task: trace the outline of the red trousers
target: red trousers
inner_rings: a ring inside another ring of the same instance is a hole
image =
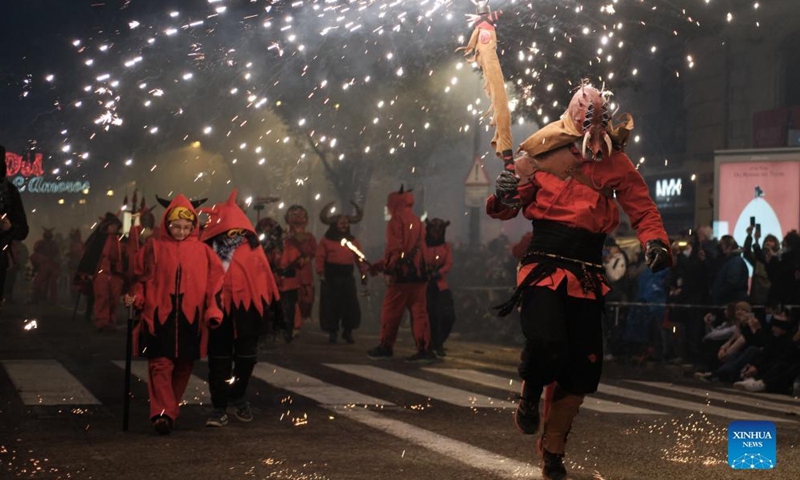
[[[119,276],[103,272],[99,272],[96,276],[93,282],[94,306],[94,323],[97,328],[116,325],[118,304],[122,295],[123,285],[123,278]]]
[[[175,359],[162,357],[148,359],[149,380],[148,385],[150,404],[150,420],[161,415],[166,415],[174,422],[179,414],[179,404],[187,387],[193,368],[194,360],[186,359]]]
[[[430,346],[430,329],[426,301],[426,283],[401,283],[389,286],[386,291],[381,310],[381,331],[380,344],[389,349],[392,349],[396,341],[398,329],[404,312],[407,308],[411,314],[413,334],[418,351],[428,351]]]
[[[32,283],[33,299],[36,303],[41,302],[46,302],[54,305],[58,299],[58,278],[60,274],[60,267],[57,265],[51,265],[43,266],[38,269]]]
[[[303,285],[301,284],[298,290],[298,300],[295,318],[294,319],[294,328],[299,330],[302,326],[303,320],[311,317],[311,315],[315,294],[315,289],[313,285]]]

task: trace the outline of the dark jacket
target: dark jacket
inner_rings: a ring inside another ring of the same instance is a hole
[[[722,259],[721,266],[714,279],[710,290],[711,302],[715,305],[725,305],[731,302],[744,301],[747,299],[748,281],[749,273],[745,262],[738,253],[733,253]]]
[[[5,269],[8,265],[7,253],[12,240],[21,241],[26,239],[28,235],[29,229],[25,212],[18,189],[4,177],[0,179],[0,216],[6,216],[11,224],[11,228],[7,232],[0,231],[0,248],[5,253],[0,256],[0,269]]]

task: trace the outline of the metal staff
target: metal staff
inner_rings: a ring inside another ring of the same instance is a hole
[[[123,421],[122,428],[123,432],[127,432],[129,424],[130,401],[131,393],[131,376],[133,341],[134,309],[132,304],[128,308],[126,347],[125,372],[123,410]]]

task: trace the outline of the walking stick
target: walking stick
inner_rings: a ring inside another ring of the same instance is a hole
[[[127,432],[129,423],[130,398],[131,394],[131,368],[132,364],[134,309],[132,304],[128,308],[126,347],[125,372],[123,408],[123,423],[122,428],[123,432]]]

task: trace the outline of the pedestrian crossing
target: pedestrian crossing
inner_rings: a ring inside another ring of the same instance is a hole
[[[388,365],[324,363],[322,367],[356,377],[359,385],[374,384],[386,391],[382,398],[333,384],[323,368],[311,375],[292,370],[273,363],[259,362],[253,372],[253,381],[261,381],[276,389],[287,391],[315,402],[323,408],[361,406],[381,408],[398,407],[398,398],[421,397],[429,402],[439,402],[461,408],[506,410],[515,408],[513,397],[519,390],[519,381],[510,374],[506,376],[470,369],[431,367],[401,374]],[[732,390],[720,390],[649,381],[628,381],[623,385],[600,384],[597,395],[588,395],[581,409],[609,415],[675,415],[675,411],[686,411],[739,420],[768,420],[782,423],[791,422],[800,414],[800,402],[789,397],[755,396]],[[2,366],[23,404],[31,406],[98,405],[102,403],[72,372],[55,359],[36,360],[0,360]],[[193,373],[183,399],[184,405],[210,405],[210,397],[206,379]],[[147,361],[134,359],[131,368],[133,376],[146,383],[148,378]],[[496,392],[493,396],[464,389],[464,385],[480,386]],[[119,370],[124,369],[124,361],[111,361]],[[758,409],[760,414],[747,410]]]

